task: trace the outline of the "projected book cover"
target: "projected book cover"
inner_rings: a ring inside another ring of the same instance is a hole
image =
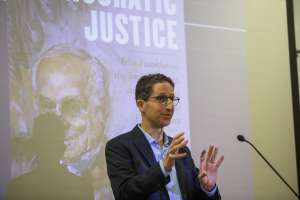
[[[182,131],[186,132],[185,138],[189,139],[189,124],[184,27],[183,1],[158,0],[43,0],[22,1],[8,0],[7,5],[8,46],[9,62],[11,149],[11,174],[13,179],[38,168],[32,146],[32,128],[34,119],[40,114],[49,112],[54,113],[60,117],[64,125],[66,150],[60,162],[68,167],[69,171],[87,180],[92,184],[94,189],[95,199],[113,199],[110,183],[107,176],[104,152],[106,142],[113,137],[131,130],[136,124],[141,122],[141,115],[135,104],[134,92],[137,80],[143,75],[151,73],[162,73],[172,78],[175,83],[175,95],[181,99],[177,106],[171,123],[164,131],[172,137]]]

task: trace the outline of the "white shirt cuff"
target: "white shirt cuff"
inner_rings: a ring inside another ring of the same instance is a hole
[[[201,190],[202,189],[206,194],[206,195],[210,197],[214,195],[217,189],[217,183],[215,186],[213,190],[209,192],[203,189],[200,183]]]

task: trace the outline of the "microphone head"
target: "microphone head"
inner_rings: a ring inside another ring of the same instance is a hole
[[[243,135],[238,135],[237,138],[239,141],[245,141],[245,139]]]

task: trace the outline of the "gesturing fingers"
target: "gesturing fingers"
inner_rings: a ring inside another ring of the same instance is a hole
[[[205,165],[206,167],[205,158],[206,150],[204,149],[201,154],[200,159],[200,171],[205,171]]]
[[[182,148],[187,145],[188,141],[189,140],[185,140],[184,142],[184,137],[181,137],[185,134],[183,132],[178,134],[177,134],[173,139],[169,147],[169,149],[166,155],[163,159],[163,163],[165,170],[168,170],[173,167],[175,163],[175,159],[178,159],[186,156],[186,153],[184,153],[178,154],[178,150],[181,148]]]
[[[218,151],[218,147],[216,147],[212,156],[210,160],[211,163],[215,163],[216,158]]]
[[[210,145],[209,150],[205,161],[205,156],[206,150],[204,149],[201,154],[200,159],[200,169],[201,169],[203,165],[208,165],[210,163],[214,164],[218,153],[218,147],[215,148],[215,150],[213,145]],[[222,156],[218,162],[216,164],[217,169],[222,163],[224,159],[224,158],[223,154]],[[214,148],[214,152],[213,150]]]
[[[184,135],[184,132],[182,132],[174,136],[173,141],[177,140],[179,138]]]
[[[184,141],[185,138],[181,136],[185,135],[184,134],[184,132],[180,132],[182,133],[177,134],[173,139],[171,143],[169,148],[169,152],[172,154],[176,154],[179,149],[182,148],[187,145],[188,141],[189,140],[186,140]]]
[[[170,154],[169,157],[171,159],[178,159],[186,156],[186,153],[181,153],[183,154]]]
[[[173,140],[170,145],[170,147],[180,144],[185,138],[183,137],[179,137],[181,138],[173,139]]]
[[[183,138],[184,139],[180,140],[172,145],[172,147],[170,144],[169,152],[173,154],[175,153],[180,149],[187,145],[188,141],[189,140],[182,141],[185,139]]]
[[[219,168],[219,167],[222,163],[224,159],[224,155],[223,154],[218,162],[217,161],[216,167]]]
[[[198,178],[203,189],[208,191],[212,190],[215,185],[216,181],[218,168],[222,163],[224,159],[224,156],[221,157],[219,161],[215,164],[214,165],[215,161],[218,151],[218,149],[216,146],[215,150],[213,145],[210,145],[207,155],[206,160],[205,158],[206,150],[204,149],[201,154],[200,159],[200,172],[198,176]]]
[[[207,156],[206,161],[206,162],[210,162],[212,153],[214,148],[214,146],[212,145],[210,145]]]
[[[200,158],[200,162],[206,161],[205,160],[205,158],[206,150],[204,149],[201,154]]]

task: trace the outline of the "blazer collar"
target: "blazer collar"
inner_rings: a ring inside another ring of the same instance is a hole
[[[135,137],[134,143],[141,153],[151,166],[155,165],[157,162],[155,158],[154,154],[150,145],[144,134],[142,132],[138,126],[137,124],[132,131],[133,135],[134,139]]]
[[[155,158],[154,154],[148,140],[147,139],[138,126],[137,124],[133,129],[132,131],[133,135],[132,135],[134,139],[135,137],[134,143],[141,153],[151,166],[155,165],[157,162]],[[185,173],[183,168],[181,162],[177,160],[175,160],[175,169],[176,167],[178,181],[182,196],[183,200],[186,200],[186,187],[185,183],[187,182],[186,177],[186,173]],[[168,136],[169,142],[171,143],[173,138],[172,138]],[[165,196],[167,194],[166,192]]]

